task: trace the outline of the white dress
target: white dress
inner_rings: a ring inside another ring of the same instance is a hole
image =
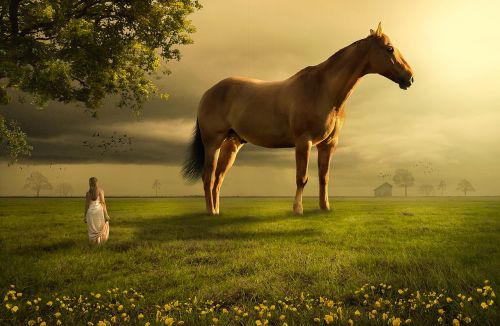
[[[108,240],[109,234],[109,223],[105,220],[103,207],[98,197],[96,201],[91,201],[89,206],[85,217],[86,219],[88,231],[89,241],[94,244],[100,244]]]

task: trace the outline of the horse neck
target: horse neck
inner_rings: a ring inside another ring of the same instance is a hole
[[[339,53],[326,60],[322,65],[321,73],[323,74],[323,77],[327,100],[330,109],[339,110],[351,94],[361,77],[366,74],[367,60],[367,47],[363,44],[359,44],[364,41],[361,40],[345,48]]]

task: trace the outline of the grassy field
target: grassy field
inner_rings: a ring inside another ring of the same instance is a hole
[[[328,323],[333,313],[337,316],[332,322],[346,323],[349,318],[337,319],[339,306],[353,316],[354,310],[362,312],[360,323],[393,323],[395,315],[386,320],[370,317],[371,307],[378,294],[392,302],[402,296],[410,306],[415,294],[440,291],[454,300],[443,316],[443,323],[451,324],[456,317],[463,325],[466,312],[472,317],[472,323],[493,325],[500,321],[496,302],[481,309],[482,294],[475,289],[483,287],[486,279],[494,290],[500,281],[500,198],[471,198],[366,199],[344,198],[332,200],[333,211],[325,213],[317,210],[317,199],[305,198],[303,217],[291,214],[292,198],[223,198],[221,202],[221,216],[205,216],[203,200],[199,198],[135,199],[108,199],[108,209],[112,218],[109,242],[100,248],[88,245],[82,199],[0,199],[0,285],[2,297],[11,283],[26,297],[88,294],[89,300],[96,300],[90,292],[103,293],[116,287],[123,289],[132,288],[144,295],[141,302],[146,318],[129,321],[140,323],[155,315],[155,304],[162,304],[160,322],[171,323],[163,317],[170,311],[163,304],[177,299],[190,304],[214,300],[230,308],[237,306],[254,314],[263,310],[253,306],[287,299],[310,313],[295,317],[286,314],[294,311],[277,304],[280,312],[287,320],[267,318],[271,324],[313,324],[316,311],[305,306],[308,294],[312,306],[318,306],[317,323]],[[411,316],[412,322],[418,324],[437,324],[437,304],[432,314],[425,312],[430,308],[407,309],[400,314]],[[271,308],[266,307],[264,316],[258,314],[251,320],[218,317],[205,323],[255,324],[255,318],[265,319]],[[474,296],[472,305],[459,317],[461,306],[452,307],[459,293]],[[23,318],[12,317],[8,309],[0,307],[0,321],[16,323]],[[321,302],[320,296],[334,299],[334,307]],[[371,292],[367,303],[357,297],[365,291]],[[391,284],[394,290],[380,291],[380,283]],[[376,289],[366,287],[356,294],[365,283],[373,284]],[[25,312],[26,316],[34,316],[35,312]]]

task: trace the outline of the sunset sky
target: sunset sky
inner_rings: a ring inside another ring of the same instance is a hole
[[[448,182],[448,195],[460,195],[455,186],[461,178],[468,179],[476,188],[474,195],[500,195],[500,89],[498,79],[500,75],[499,1],[316,1],[212,0],[202,2],[204,7],[191,17],[198,31],[192,36],[195,43],[181,48],[182,61],[168,64],[173,73],[156,82],[172,95],[168,101],[155,100],[145,104],[142,116],[138,121],[130,110],[116,108],[115,99],[109,98],[98,119],[92,119],[82,106],[52,103],[43,110],[37,110],[32,104],[16,101],[0,110],[5,116],[19,121],[34,148],[31,158],[11,166],[0,162],[0,195],[31,195],[31,191],[23,189],[24,181],[33,170],[42,172],[54,186],[63,182],[71,183],[77,196],[85,193],[89,176],[96,176],[108,195],[153,195],[152,183],[157,178],[161,183],[160,195],[202,195],[201,182],[190,186],[184,182],[179,173],[196,117],[197,104],[204,91],[223,78],[234,75],[247,76],[267,80],[285,79],[306,66],[318,64],[340,49],[364,37],[382,21],[383,30],[402,53],[415,72],[415,84],[406,92],[380,75],[365,76],[347,103],[347,116],[340,138],[340,144],[333,159],[330,191],[332,195],[373,195],[373,189],[385,181],[392,182],[392,173],[397,168],[408,168],[415,177],[415,186],[409,189],[409,195],[420,195],[419,186],[426,183],[436,185],[442,178]],[[222,188],[222,195],[293,195],[295,190],[294,149],[264,149],[247,144],[240,153]],[[102,140],[126,134],[132,141],[102,155],[83,146],[82,141],[96,142],[98,131]],[[318,192],[315,148],[311,160],[305,195],[316,196]],[[403,195],[403,189],[394,189],[394,195]],[[41,195],[56,195],[55,191],[44,191]]]

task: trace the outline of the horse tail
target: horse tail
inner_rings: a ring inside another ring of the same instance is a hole
[[[193,138],[188,152],[188,156],[184,163],[182,170],[182,174],[184,178],[190,182],[194,182],[201,178],[203,170],[204,162],[204,145],[202,141],[198,120],[197,119],[195,128],[193,132]]]

